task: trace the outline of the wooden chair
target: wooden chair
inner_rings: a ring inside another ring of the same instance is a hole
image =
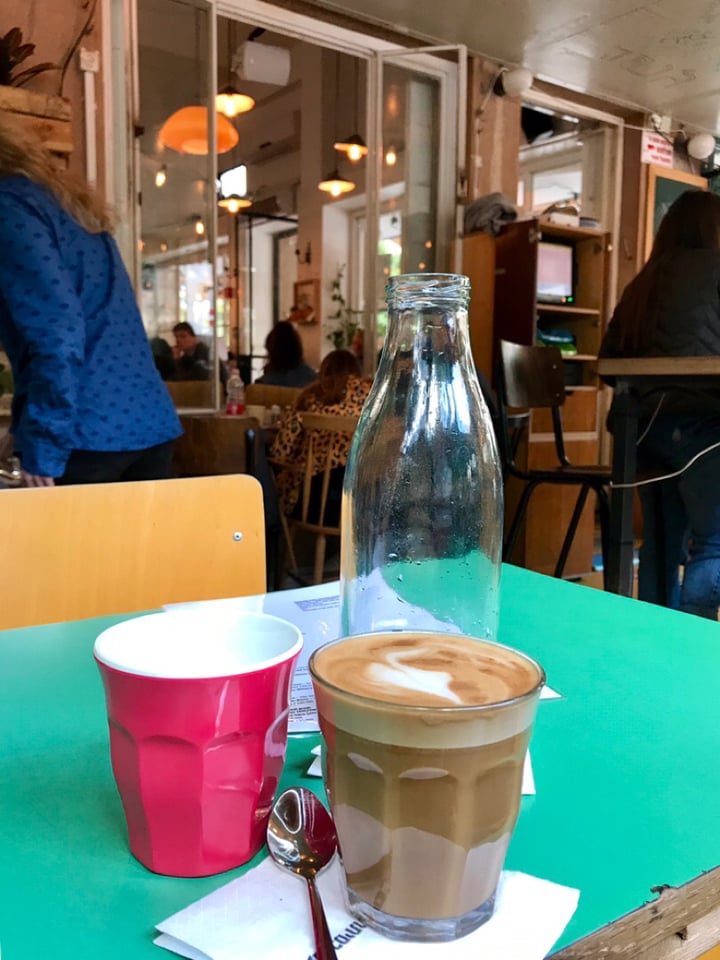
[[[181,408],[209,408],[213,406],[213,385],[211,381],[189,381],[166,381],[165,385],[176,407]]]
[[[0,629],[105,615],[155,609],[166,603],[262,593],[266,588],[263,500],[259,483],[250,476],[231,476],[0,490],[0,528],[3,532],[3,548],[0,557],[2,600],[0,604]]]
[[[519,345],[501,339],[497,381],[501,430],[502,434],[500,445],[505,473],[525,482],[503,549],[503,559],[507,561],[512,557],[533,492],[542,484],[578,486],[578,494],[574,509],[554,571],[554,576],[561,577],[589,491],[595,492],[598,503],[602,543],[603,569],[607,570],[607,550],[609,526],[609,504],[607,491],[611,478],[610,468],[598,465],[575,465],[570,462],[565,452],[561,414],[561,408],[565,400],[565,387],[562,355],[558,348]],[[510,425],[510,408],[527,409],[547,408],[551,411],[557,466],[541,469],[529,469],[518,463],[516,457],[518,445],[512,441]]]
[[[269,408],[276,404],[283,409],[292,405],[304,388],[298,388],[254,383],[248,385],[245,389],[245,405],[259,405]]]
[[[259,424],[256,418],[210,414],[182,414],[180,418],[184,433],[176,442],[173,455],[173,466],[176,477],[184,477],[244,473],[255,475],[260,452],[261,433]]]
[[[276,468],[296,470],[301,479],[300,514],[298,518],[285,516],[280,510],[281,522],[285,539],[292,576],[301,584],[294,546],[295,535],[299,529],[305,531],[315,537],[312,584],[322,584],[328,535],[340,538],[340,523],[328,523],[328,498],[332,468],[331,457],[332,443],[328,444],[327,454],[321,473],[313,475],[312,469],[315,457],[314,451],[322,433],[353,435],[359,417],[304,412],[300,415],[303,428],[308,438],[307,458],[303,465],[289,465],[276,460],[271,461]],[[313,477],[321,477],[319,503],[312,503]],[[311,513],[311,504],[318,511]]]

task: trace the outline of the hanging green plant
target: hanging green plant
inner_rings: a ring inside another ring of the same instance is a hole
[[[360,326],[359,318],[362,312],[350,308],[344,296],[342,284],[345,268],[344,264],[338,267],[337,273],[331,284],[331,300],[335,307],[334,312],[329,315],[328,320],[335,325],[327,335],[327,339],[332,342],[335,349],[349,349]]]
[[[18,68],[34,55],[36,44],[23,42],[22,30],[18,27],[13,27],[4,36],[0,37],[0,85],[18,87],[23,86],[33,78],[45,72],[59,70],[58,65],[48,62],[42,62],[18,71]]]

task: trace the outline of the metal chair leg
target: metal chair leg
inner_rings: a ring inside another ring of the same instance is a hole
[[[522,524],[528,509],[530,498],[535,488],[539,485],[539,481],[531,481],[527,481],[518,504],[508,535],[503,548],[503,561],[510,562],[516,546]]]
[[[324,565],[326,549],[326,534],[317,534],[316,536],[314,569],[313,584],[319,584],[323,582]]]
[[[561,577],[574,539],[578,524],[587,500],[587,496],[590,488],[588,484],[583,484],[578,494],[572,517],[565,536],[560,554],[555,568],[554,575],[557,579]]]
[[[603,569],[603,586],[605,589],[608,566],[610,519],[609,497],[604,487],[598,486],[595,491],[597,495],[601,537],[601,545]]]

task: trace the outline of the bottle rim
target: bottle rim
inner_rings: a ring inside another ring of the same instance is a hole
[[[429,300],[457,300],[468,301],[470,294],[470,282],[468,277],[460,274],[446,273],[414,273],[397,275],[389,278],[386,284],[386,297],[388,301],[412,299]]]

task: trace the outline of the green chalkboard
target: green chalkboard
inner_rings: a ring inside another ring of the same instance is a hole
[[[674,201],[679,195],[688,190],[708,190],[708,183],[706,179],[683,171],[661,167],[654,165],[648,165],[647,213],[645,243],[646,255],[649,255],[653,240],[662,219]]]

